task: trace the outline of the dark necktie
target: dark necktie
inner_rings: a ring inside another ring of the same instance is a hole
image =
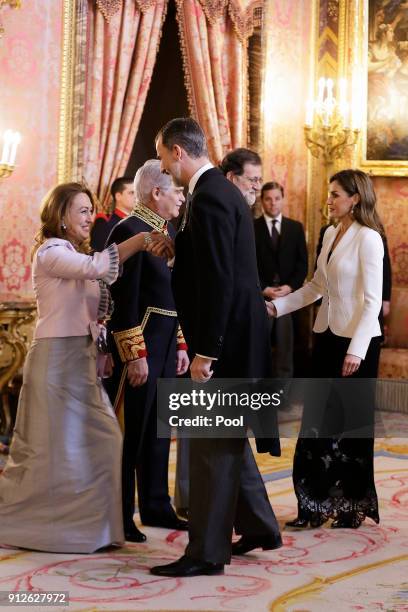
[[[271,242],[273,251],[275,252],[278,250],[279,240],[279,233],[276,227],[277,219],[273,219],[272,221]]]

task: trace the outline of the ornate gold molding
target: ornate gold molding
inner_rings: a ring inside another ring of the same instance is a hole
[[[2,431],[3,435],[9,435],[13,425],[6,390],[11,384],[15,376],[23,365],[29,346],[29,341],[26,328],[31,325],[36,315],[36,302],[29,299],[20,299],[10,300],[10,297],[2,295],[0,302],[0,352],[2,355],[2,362],[0,365],[0,391],[2,395],[2,405],[0,410]]]
[[[320,197],[319,190],[315,187],[321,183],[321,165],[314,159],[309,151],[307,151],[307,168],[306,191],[306,221],[305,226],[308,248],[308,262],[309,276],[313,275],[315,255],[315,249],[316,227],[320,223],[320,219],[317,218],[320,213]],[[319,0],[313,0],[311,10],[310,46],[309,71],[309,83],[310,91],[314,93],[317,76],[318,64],[317,60],[319,51]]]
[[[71,180],[72,172],[72,117],[73,111],[74,89],[75,51],[75,44],[76,14],[77,0],[64,0],[63,7],[63,26],[62,49],[61,78],[60,110],[59,131],[58,160],[58,182],[66,182]]]
[[[9,6],[11,8],[21,8],[21,0],[0,0],[0,12],[5,6]],[[0,37],[1,39],[4,34],[4,30],[5,31],[0,17]]]

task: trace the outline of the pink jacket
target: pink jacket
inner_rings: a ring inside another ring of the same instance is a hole
[[[52,238],[45,241],[36,252],[33,263],[32,274],[33,285],[37,301],[38,317],[33,339],[53,337],[85,336],[90,334],[90,324],[97,321],[100,297],[99,278],[110,285],[117,279],[119,267],[119,257],[117,247],[114,243],[103,251],[92,256],[78,253],[70,242],[59,238]]]

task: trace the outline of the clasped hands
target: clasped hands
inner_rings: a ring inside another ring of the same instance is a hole
[[[162,258],[170,259],[174,257],[174,245],[172,240],[169,236],[155,230],[149,233],[145,232],[145,251],[150,252],[154,255]]]

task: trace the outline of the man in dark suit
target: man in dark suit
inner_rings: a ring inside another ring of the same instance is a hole
[[[269,299],[274,299],[288,294],[302,286],[307,274],[308,262],[306,241],[302,223],[283,216],[282,211],[285,202],[283,186],[276,182],[268,182],[263,185],[261,191],[261,200],[263,215],[254,221],[257,258],[259,276],[264,295]],[[273,376],[280,378],[291,378],[293,374],[293,326],[292,315],[288,314],[272,321],[271,339],[273,350]]]
[[[175,262],[172,281],[178,315],[192,358],[190,370],[192,380],[205,383],[213,376],[221,378],[257,378],[270,376],[270,349],[267,335],[268,321],[257,275],[253,225],[248,205],[239,190],[209,163],[205,137],[199,125],[191,118],[173,119],[161,129],[156,140],[156,147],[163,171],[170,173],[178,184],[188,187],[190,199],[185,216],[175,240]],[[233,526],[242,537],[232,548],[232,554],[243,554],[255,548],[271,549],[281,547],[279,528],[247,438],[199,439],[191,438],[190,443],[190,475],[189,542],[183,557],[171,564],[151,568],[152,574],[166,576],[189,576],[218,574],[223,572],[224,564],[230,562]],[[257,448],[265,452],[280,453],[279,441],[264,438]]]
[[[219,166],[220,169],[224,175],[229,180],[240,190],[248,205],[252,208],[256,201],[257,196],[262,185],[262,164],[260,156],[255,152],[246,148],[236,148],[225,155]],[[188,466],[179,452],[182,446],[178,446],[178,459],[176,473],[176,488],[175,492],[176,508],[184,508],[188,509],[188,474],[186,470]],[[183,450],[188,448],[184,440]]]
[[[120,220],[126,218],[131,212],[134,206],[134,192],[133,179],[129,177],[119,177],[113,181],[111,188],[111,192],[113,203],[113,213],[109,216],[104,213],[97,213],[91,232],[91,246],[94,251],[102,251],[105,247],[106,240],[114,227]]]
[[[126,540],[140,542],[145,540],[145,536],[134,525],[133,518],[135,507],[135,469],[137,476],[138,501],[141,521],[146,525],[175,529],[186,529],[188,524],[177,517],[171,505],[168,490],[168,467],[170,438],[158,438],[156,423],[156,392],[157,379],[161,377],[173,378],[186,372],[189,364],[185,342],[178,325],[177,315],[171,285],[171,272],[166,261],[147,252],[139,252],[124,263],[123,272],[111,288],[115,306],[108,328],[113,336],[112,353],[115,365],[110,389],[111,401],[117,406],[123,402],[124,422],[124,434],[122,472],[123,515]],[[136,172],[135,183],[137,202],[130,216],[118,223],[111,232],[107,243],[119,243],[138,233],[154,230],[174,236],[174,231],[168,221],[178,216],[180,207],[184,200],[182,189],[174,186],[170,176],[162,174],[159,160],[149,160]]]

